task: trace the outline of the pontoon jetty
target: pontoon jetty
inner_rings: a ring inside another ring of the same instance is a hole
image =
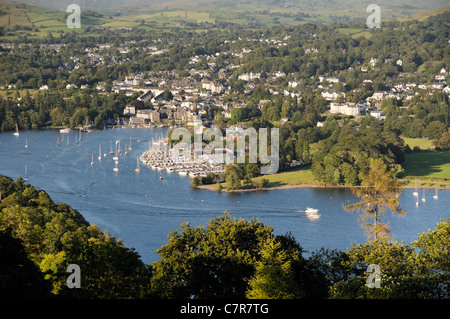
[[[145,151],[140,157],[141,162],[155,170],[161,171],[165,170],[169,173],[178,173],[179,175],[192,177],[199,176],[205,176],[211,172],[215,174],[223,173],[225,169],[225,164],[214,162],[214,159],[204,158],[200,161],[194,161],[193,158],[192,153],[188,155],[178,154],[176,149],[170,148],[167,141],[167,138],[163,138],[158,140],[153,140],[149,145],[149,149]]]

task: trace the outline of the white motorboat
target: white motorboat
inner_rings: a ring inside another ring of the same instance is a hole
[[[65,129],[60,129],[60,131],[58,132],[63,133],[69,133],[70,132],[70,128],[63,128]]]
[[[319,210],[320,209],[315,209],[310,207],[306,207],[308,208],[304,211],[308,214],[317,214]]]
[[[319,209],[311,208],[312,207],[307,207],[307,209],[305,211],[306,214],[308,219],[319,219],[321,215],[319,213],[318,215]]]

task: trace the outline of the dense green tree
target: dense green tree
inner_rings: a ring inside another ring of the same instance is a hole
[[[353,246],[348,252],[332,253],[321,253],[313,257],[316,261],[321,259],[322,271],[328,271],[330,283],[330,298],[348,299],[446,299],[450,297],[449,283],[448,250],[443,247],[448,247],[450,235],[449,228],[450,220],[443,220],[437,225],[436,229],[420,235],[418,240],[409,245],[404,242],[400,243],[394,242],[386,238],[375,240],[369,240],[364,244]],[[374,271],[368,271],[370,265],[376,265],[379,270],[379,286],[368,286],[368,282],[374,284]]]
[[[257,262],[255,274],[249,281],[249,288],[245,296],[251,299],[296,299],[304,297],[299,285],[295,280],[294,274],[292,270],[292,262],[298,258],[297,254],[288,257],[289,251],[281,250],[282,246],[280,242],[276,242],[274,238],[269,238],[261,250],[261,260]]]
[[[102,233],[97,226],[88,224],[79,212],[64,204],[55,204],[44,191],[39,191],[27,184],[20,178],[15,182],[2,177],[0,187],[3,195],[0,204],[0,232],[9,232],[14,239],[20,240],[23,244],[23,250],[36,269],[40,269],[42,278],[49,280],[40,288],[51,286],[52,294],[63,297],[80,298],[141,298],[147,296],[150,292],[150,283],[151,273],[149,268],[142,263],[138,254],[131,249],[124,246],[121,240],[117,240],[107,233]],[[82,273],[82,284],[81,289],[69,289],[66,284],[68,274],[66,270],[69,264],[76,264],[80,266]],[[32,275],[32,268],[28,268],[26,275]]]
[[[175,231],[170,234],[168,243],[159,249],[160,259],[152,264],[154,272],[152,279],[152,285],[155,294],[165,298],[237,298],[254,297],[277,298],[281,297],[298,298],[305,296],[324,296],[325,286],[321,286],[324,282],[321,278],[320,274],[308,265],[301,255],[302,249],[291,236],[276,236],[272,234],[273,228],[265,225],[255,219],[248,221],[244,219],[237,219],[226,211],[224,216],[214,218],[207,223],[206,228],[202,226],[195,228],[185,222],[181,226],[182,232]],[[316,281],[315,292],[311,288],[311,281]]]

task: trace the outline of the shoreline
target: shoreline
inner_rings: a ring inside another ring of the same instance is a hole
[[[227,192],[231,193],[236,192],[264,191],[273,190],[287,189],[308,188],[315,188],[338,189],[351,189],[353,186],[330,186],[314,184],[298,184],[274,186],[270,186],[266,188],[243,188],[234,190],[226,189],[225,187],[220,191],[217,190],[217,184],[208,184],[206,185],[200,185],[193,188],[199,189],[218,192]],[[429,185],[417,186],[417,189],[427,189],[450,190],[450,182],[445,182],[446,184],[448,183],[448,187],[444,187],[435,185],[431,186]],[[416,189],[415,185],[404,185],[401,189]],[[436,182],[426,182],[429,183],[438,183]]]

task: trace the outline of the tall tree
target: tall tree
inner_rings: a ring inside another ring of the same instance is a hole
[[[389,230],[389,224],[381,221],[387,208],[393,212],[404,216],[405,212],[400,209],[398,196],[401,191],[401,187],[399,182],[396,178],[394,170],[388,169],[387,165],[380,159],[370,159],[370,164],[368,173],[363,176],[361,186],[352,188],[353,193],[362,200],[357,203],[349,205],[344,205],[344,209],[362,211],[360,218],[361,225],[365,230],[366,235],[375,239],[388,236]]]
[[[301,298],[303,293],[295,280],[292,268],[292,261],[298,260],[298,256],[295,253],[289,256],[294,251],[284,250],[281,249],[281,242],[276,242],[274,238],[269,238],[266,242],[261,252],[262,259],[256,265],[256,271],[255,276],[250,279],[249,284],[249,288],[246,294],[247,298],[254,299],[284,299]]]

